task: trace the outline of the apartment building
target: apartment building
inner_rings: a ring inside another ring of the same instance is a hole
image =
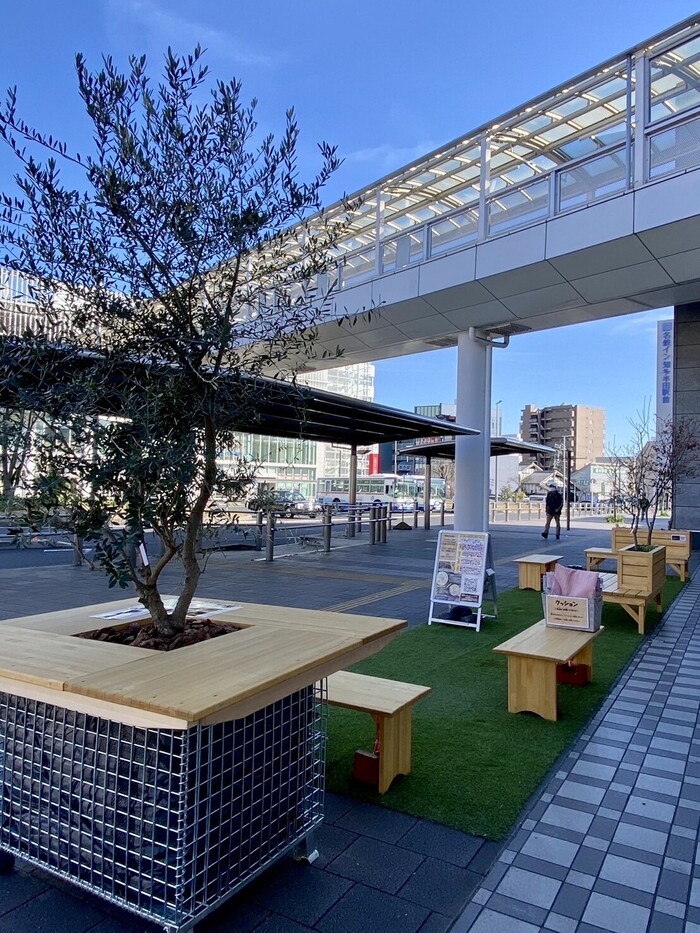
[[[528,405],[522,410],[520,428],[521,440],[555,447],[555,453],[551,455],[524,455],[522,463],[526,465],[536,460],[545,470],[562,469],[565,462],[567,449],[571,451],[571,467],[575,470],[603,456],[605,444],[605,409],[595,407],[562,403],[558,405],[543,407]]]

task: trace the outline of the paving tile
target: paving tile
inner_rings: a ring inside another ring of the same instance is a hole
[[[497,912],[489,908],[485,908],[479,915],[475,922],[469,928],[469,933],[539,933],[541,925],[531,923],[506,914]],[[461,933],[458,927],[455,927],[453,933]]]
[[[562,785],[557,794],[558,799],[565,798],[597,805],[601,803],[606,793],[605,788],[582,783],[574,780],[566,780]]]
[[[424,859],[414,873],[397,893],[402,898],[441,913],[447,913],[454,916],[464,908],[468,899],[481,883],[482,877],[466,869],[428,857]]]
[[[593,875],[597,875],[606,857],[604,852],[587,847],[582,846],[577,854],[571,867],[573,870],[582,872]]]
[[[469,870],[478,874],[485,874],[490,869],[502,848],[500,844],[486,839],[475,855],[469,862],[467,866]]]
[[[531,904],[526,903],[516,899],[512,899],[495,893],[489,902],[488,909],[501,912],[517,919],[540,926],[544,924],[547,914],[546,910]]]
[[[577,926],[577,922],[571,918],[555,913],[550,913],[546,919],[544,926],[545,930],[557,931],[555,933],[576,933]]]
[[[357,834],[324,822],[315,832],[315,842],[319,854],[317,860],[313,864],[316,869],[324,868],[358,838]]]
[[[651,893],[655,892],[661,869],[657,867],[612,854],[605,855],[599,874],[602,879],[624,885],[628,885]]]
[[[676,810],[675,805],[654,800],[636,793],[628,798],[625,808],[626,812],[641,816],[666,823],[671,823],[674,817]]]
[[[591,874],[574,870],[571,870],[567,875],[566,880],[568,884],[585,889],[590,891],[593,887],[596,880],[596,876]]]
[[[15,870],[12,874],[0,875],[0,917],[26,902],[49,890],[49,883],[41,878]]]
[[[553,862],[548,862],[521,853],[516,856],[514,864],[517,868],[559,881],[563,881],[566,877],[568,872],[567,868],[563,865],[557,864]]]
[[[451,933],[465,933],[472,930],[475,922],[482,912],[481,906],[472,901],[467,906],[455,923],[451,929]]]
[[[542,823],[547,823],[567,829],[582,833],[586,833],[589,829],[594,819],[593,814],[580,811],[573,808],[556,804],[552,804],[547,809],[542,818]]]
[[[251,933],[258,930],[263,922],[272,915],[268,911],[253,903],[247,896],[247,892],[245,891],[233,898],[212,913],[196,924],[197,933],[224,933],[235,929],[237,933]],[[293,924],[288,918],[284,918],[284,923]],[[96,928],[101,933],[108,933],[100,927]],[[139,933],[144,929],[139,925]],[[308,929],[305,925],[302,929]]]
[[[335,821],[336,826],[390,843],[396,843],[418,822],[416,818],[381,807],[368,804],[358,803]]]
[[[10,912],[0,916],[0,932],[5,933],[15,933],[20,930],[51,931],[51,933],[82,933],[92,928],[105,919],[104,914],[85,901],[71,896],[63,891],[51,887],[30,900],[25,901]]]
[[[656,910],[652,914],[648,925],[647,933],[686,933],[685,928],[685,924],[681,918],[673,917]]]
[[[445,933],[452,926],[453,918],[436,912],[432,912],[420,928],[419,933]]]
[[[522,848],[522,853],[548,862],[552,862],[558,865],[570,866],[575,858],[579,848],[576,844],[563,840],[556,839],[548,835],[536,832],[531,835]]]
[[[662,855],[665,851],[669,836],[665,833],[624,822],[620,822],[614,833],[612,841],[618,844],[639,849],[646,852],[651,852]]]
[[[586,905],[590,896],[590,890],[588,887],[573,885],[569,883],[565,883],[560,889],[553,905],[552,910],[561,915],[574,920],[578,922],[581,918]]]
[[[593,892],[587,904],[582,917],[583,921],[613,933],[639,933],[646,928],[650,914],[649,909]]]
[[[694,858],[695,850],[694,840],[690,838],[684,838],[671,834],[667,845],[666,854],[667,857],[690,863],[692,863]]]
[[[279,867],[265,873],[259,881],[254,883],[250,892],[250,896],[253,902],[270,911],[311,927],[335,905],[352,886],[352,882],[308,865],[303,865],[290,860],[282,863]]]
[[[561,886],[561,881],[532,872],[512,865],[502,879],[497,889],[497,894],[519,900],[540,907],[550,909]]]
[[[432,911],[408,901],[358,884],[352,887],[315,925],[314,929],[327,933],[369,933],[376,930],[385,933],[417,933]]]
[[[665,913],[671,916],[677,917],[682,919],[685,915],[686,909],[686,905],[685,901],[679,902],[667,899],[657,894],[654,903],[654,911]]]
[[[441,859],[465,868],[476,856],[486,841],[481,837],[471,836],[442,825],[426,820],[421,820],[407,831],[398,844],[403,848]]]
[[[342,816],[352,809],[355,804],[350,798],[344,797],[333,793],[327,792],[324,796],[324,824],[330,824],[334,823]]]
[[[572,775],[579,775],[583,777],[598,779],[604,782],[608,782],[612,780],[615,774],[616,768],[614,765],[610,765],[602,764],[585,760],[579,760],[574,766],[571,771]]]
[[[329,871],[343,877],[392,894],[396,893],[414,873],[425,857],[415,852],[384,843],[378,840],[360,837],[350,845],[328,865]]]

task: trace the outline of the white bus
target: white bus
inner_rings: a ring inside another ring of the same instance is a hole
[[[356,487],[356,504],[366,509],[375,506],[386,505],[393,511],[412,511],[417,500],[419,510],[424,509],[424,494],[425,480],[423,476],[408,476],[396,474],[374,474],[367,476],[358,476]],[[319,477],[317,481],[316,501],[319,507],[332,506],[335,511],[347,511],[349,504],[349,477]],[[431,509],[439,509],[445,497],[445,480],[440,478],[433,478],[431,482]]]

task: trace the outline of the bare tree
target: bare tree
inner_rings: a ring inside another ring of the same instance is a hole
[[[631,516],[631,530],[635,547],[640,547],[640,530],[644,533],[643,546],[651,547],[653,530],[659,513],[671,498],[675,483],[681,477],[688,478],[700,474],[700,445],[699,426],[695,419],[684,418],[667,420],[658,426],[654,436],[650,408],[648,402],[635,418],[628,419],[632,429],[632,440],[622,448],[610,452],[614,502]]]
[[[18,407],[47,415],[70,430],[70,445],[49,444],[38,452],[38,486],[45,499],[55,489],[71,501],[76,532],[94,541],[98,560],[114,585],[133,585],[160,633],[168,636],[182,629],[201,573],[196,544],[212,493],[238,498],[251,480],[252,466],[242,462],[232,474],[218,468],[217,451],[233,446],[237,424],[253,421],[259,399],[256,375],[293,376],[316,346],[331,258],[343,226],[320,210],[320,192],[340,163],[334,147],[320,143],[320,170],[308,181],[300,181],[297,163],[298,125],[291,109],[279,140],[258,133],[254,102],[246,104],[238,81],[211,83],[199,47],[183,58],[167,50],[162,81],[156,87],[148,76],[146,57],[131,57],[125,74],[107,57],[99,71],[89,72],[82,54],[76,57],[78,88],[92,126],[93,152],[82,156],[18,118],[14,89],[0,112],[0,133],[18,164],[19,196],[2,195],[0,239],[6,250],[5,263],[30,282],[34,314],[21,336],[0,337],[0,382]],[[162,573],[175,557],[182,561],[184,581],[175,608],[165,606],[158,587]],[[146,528],[153,527],[164,543],[164,555],[150,566],[133,559]],[[107,520],[116,509],[126,520],[127,534],[116,534]],[[76,188],[64,182],[62,173],[82,180]]]

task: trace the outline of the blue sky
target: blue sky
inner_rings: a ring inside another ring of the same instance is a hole
[[[327,203],[367,185],[383,175],[665,29],[696,12],[692,4],[675,0],[589,0],[585,3],[542,0],[535,5],[505,0],[498,4],[445,0],[431,4],[409,0],[354,0],[350,5],[318,0],[261,0],[256,4],[222,0],[70,0],[33,0],[30,9],[19,3],[3,4],[4,43],[0,66],[0,91],[17,84],[20,112],[27,121],[68,141],[75,149],[86,149],[88,128],[76,90],[73,55],[80,50],[96,68],[104,52],[125,63],[128,54],[145,52],[156,66],[168,45],[183,53],[199,42],[208,50],[207,60],[216,78],[241,78],[245,96],[259,99],[258,115],[263,130],[279,130],[286,108],[295,106],[302,132],[301,156],[310,173],[315,164],[316,143],[323,139],[338,146],[345,163],[329,188]],[[672,315],[668,309],[514,338],[507,350],[493,352],[493,400],[501,400],[504,432],[516,432],[522,405],[568,402],[606,407],[609,441],[623,442],[629,432],[628,421],[654,393],[656,320]],[[376,401],[400,407],[455,401],[456,351],[436,351],[377,364]],[[0,148],[0,187],[8,189],[9,152]]]

